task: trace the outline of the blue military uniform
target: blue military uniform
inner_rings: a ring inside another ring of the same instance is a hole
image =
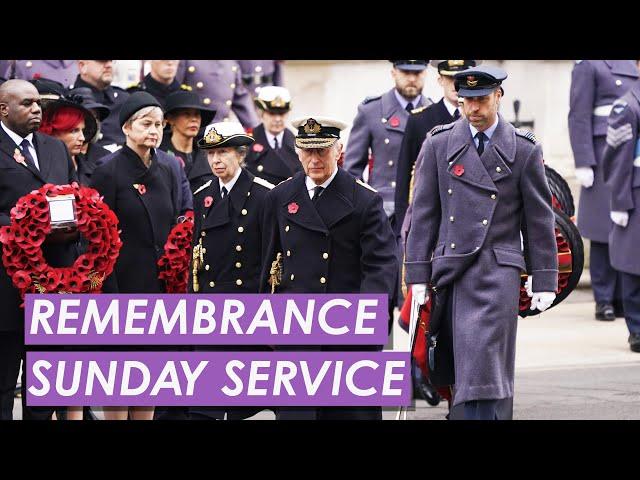
[[[407,284],[431,284],[437,288],[436,301],[446,305],[443,324],[450,339],[452,370],[450,384],[454,384],[452,411],[462,409],[462,417],[479,419],[510,418],[513,393],[516,334],[521,272],[528,270],[521,247],[520,226],[524,217],[528,239],[530,267],[534,292],[554,292],[557,287],[558,266],[551,195],[545,176],[541,148],[530,133],[517,130],[499,115],[489,142],[480,155],[472,135],[469,122],[465,119],[435,128],[428,136],[423,147],[425,154],[418,172],[420,187],[415,190],[411,227],[408,234],[405,263]],[[498,68],[480,67],[456,74],[456,83],[465,81],[471,91],[464,95],[486,95],[499,86],[507,74]],[[444,347],[438,338],[439,350]]]
[[[383,209],[381,197],[367,185],[359,181],[339,167],[335,167],[333,177],[320,193],[314,191],[314,201],[310,197],[305,172],[298,173],[291,179],[283,182],[267,193],[265,201],[264,231],[267,239],[264,244],[261,280],[261,292],[269,292],[273,286],[276,293],[383,293],[391,295],[396,284],[398,267],[395,250],[396,246],[394,236]],[[278,419],[381,419],[381,407],[324,408],[278,408]],[[339,134],[339,128],[332,128],[336,133],[328,133],[330,122],[318,118],[293,121],[294,126],[299,129],[296,141],[297,148],[322,148],[331,146]],[[310,346],[294,349],[317,350],[380,350],[382,346]],[[280,253],[280,281],[274,282],[270,272]]]
[[[573,69],[570,94],[570,110],[568,120],[570,139],[576,167],[591,167],[594,171],[594,182],[592,187],[581,189],[578,212],[577,224],[582,235],[591,240],[590,267],[592,286],[596,304],[603,307],[619,300],[619,276],[609,263],[608,240],[612,225],[609,215],[609,200],[611,192],[604,182],[601,162],[607,128],[607,119],[614,101],[626,93],[640,76],[635,61],[629,60],[584,60],[577,61]],[[614,319],[612,314],[607,319]]]
[[[27,80],[31,80],[35,78],[45,78],[57,81],[67,87],[72,84],[79,72],[76,60],[16,60],[14,64],[13,60],[10,65],[4,72],[0,72],[0,75],[4,76],[8,79],[13,78]]]
[[[101,136],[96,143],[101,146],[105,147],[109,146],[111,152],[113,150],[113,145],[123,145],[125,142],[125,137],[119,122],[119,114],[121,106],[125,103],[130,94],[123,89],[115,86],[108,86],[103,90],[99,90],[90,84],[86,82],[78,75],[74,83],[70,88],[86,87],[90,89],[95,102],[107,106],[110,110],[109,114],[100,126]]]
[[[166,107],[166,98],[172,93],[180,91],[182,85],[175,79],[168,85],[156,81],[149,72],[142,81],[127,88],[128,93],[132,93],[136,91],[146,91],[155,97],[159,101],[164,111]]]
[[[237,60],[241,70],[241,76],[243,83],[252,96],[258,95],[261,88],[265,86],[283,86],[284,82],[282,61],[274,60]]]
[[[204,106],[214,108],[217,112],[214,122],[231,120],[232,110],[245,129],[258,125],[259,121],[253,105],[251,96],[242,83],[240,67],[237,61],[233,60],[181,60],[176,77],[177,81],[192,87],[193,91],[198,94]]]
[[[630,333],[629,343],[633,351],[640,352],[640,260],[637,255],[638,243],[640,236],[640,213],[637,207],[640,203],[640,83],[636,83],[631,90],[614,103],[608,121],[608,128],[603,156],[603,167],[605,180],[612,193],[610,199],[611,211],[628,212],[629,216],[626,228],[615,223],[609,236],[609,253],[612,266],[622,274],[622,297],[627,325]]]
[[[369,173],[368,184],[378,191],[384,202],[384,208],[389,218],[394,214],[394,208],[397,167],[397,162],[406,125],[410,115],[400,103],[396,97],[396,91],[395,87],[382,95],[365,99],[358,108],[358,112],[354,120],[345,154],[344,168],[357,178],[363,178],[363,172],[368,165],[370,152],[373,157],[373,166]],[[420,107],[431,104],[430,100],[421,95],[419,101],[413,107]]]

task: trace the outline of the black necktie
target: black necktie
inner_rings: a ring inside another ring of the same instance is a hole
[[[274,150],[278,150],[279,148],[277,137],[274,137]]]
[[[460,118],[460,113],[459,109],[456,109],[454,112],[453,116],[454,120],[456,120]]]
[[[20,145],[22,153],[26,160],[28,164],[34,168],[38,169],[32,156],[29,150],[30,142],[25,138],[21,143]]]
[[[314,189],[314,195],[312,199],[312,203],[316,205],[317,201],[322,193],[322,192],[324,189],[324,187],[320,186],[316,186]]]
[[[476,138],[477,138],[479,143],[478,144],[477,151],[479,156],[481,156],[484,151],[484,143],[487,138],[488,140],[488,138],[483,132],[479,132],[476,134]]]
[[[411,112],[414,108],[413,104],[410,101],[405,108],[406,111],[410,113],[411,113]]]
[[[221,189],[221,197],[224,198],[228,195],[228,191],[224,185]]]

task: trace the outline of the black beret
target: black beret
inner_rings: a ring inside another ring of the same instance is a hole
[[[119,123],[121,128],[126,123],[128,119],[141,109],[150,106],[155,106],[162,109],[162,107],[156,98],[150,94],[144,91],[139,91],[130,95],[122,105],[119,114]]]

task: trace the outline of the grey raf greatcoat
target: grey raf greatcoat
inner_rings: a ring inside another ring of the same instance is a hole
[[[515,349],[520,280],[520,274],[526,268],[521,246],[520,226],[521,218],[525,218],[534,291],[555,291],[557,287],[557,252],[550,192],[545,175],[540,144],[536,145],[532,136],[516,129],[500,117],[498,125],[482,156],[478,157],[467,119],[433,129],[423,145],[425,156],[419,171],[420,183],[414,194],[412,218],[406,248],[406,284],[431,283],[438,287],[449,286],[453,297],[452,321],[456,379],[454,405],[471,400],[508,398],[513,396]]]

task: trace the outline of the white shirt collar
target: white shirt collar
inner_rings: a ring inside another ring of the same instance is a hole
[[[26,137],[22,137],[11,130],[2,122],[0,122],[0,124],[9,137],[15,142],[17,146],[20,146],[24,138],[25,138],[29,141],[31,147],[33,147],[33,133],[28,134]]]
[[[492,125],[484,131],[484,133],[489,139],[490,140],[497,127],[499,121],[499,117],[497,114],[494,124]],[[475,142],[475,136],[478,132],[478,130],[469,123],[469,125],[471,132],[472,137]]]
[[[236,173],[232,179],[227,183],[225,184],[219,177],[219,187],[221,192],[222,188],[222,187],[226,187],[228,194],[230,194],[232,189],[237,181],[242,172],[242,168],[240,167],[239,167],[236,172]]]
[[[443,102],[447,110],[452,117],[454,116],[454,112],[460,108],[453,105],[445,98],[443,98]]]
[[[306,185],[310,198],[313,198],[313,193],[316,186],[318,186],[309,176],[306,176],[305,181]],[[320,186],[326,189],[335,177],[337,173],[339,167],[336,166],[335,170],[329,178],[324,182]]]
[[[400,94],[397,89],[394,89],[394,93],[397,100],[400,104],[405,111],[408,104],[410,102]],[[414,109],[418,107],[420,104],[422,95],[418,95],[417,97],[412,100],[411,101],[412,105]]]
[[[274,138],[277,138],[279,147],[281,149],[283,144],[284,130],[277,135],[275,136],[269,132],[265,129],[265,134],[271,148],[273,149],[275,145],[274,144]]]

